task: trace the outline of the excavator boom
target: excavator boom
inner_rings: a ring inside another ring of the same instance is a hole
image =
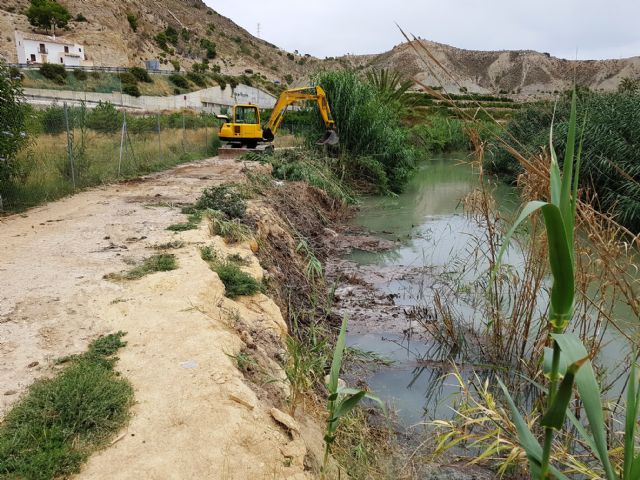
[[[331,117],[331,113],[325,91],[319,86],[314,87],[306,87],[287,90],[281,93],[263,132],[263,139],[267,141],[271,141],[278,129],[284,117],[287,107],[297,102],[304,101],[313,101],[317,103],[319,111],[325,125],[326,131],[324,139],[317,143],[321,144],[336,145],[339,141],[335,128],[335,122]]]

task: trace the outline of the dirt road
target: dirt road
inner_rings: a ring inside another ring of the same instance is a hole
[[[263,271],[247,244],[229,247],[219,238],[211,237],[204,221],[198,230],[175,233],[165,230],[168,225],[185,220],[175,203],[192,202],[207,185],[242,179],[243,163],[215,158],[190,164],[134,182],[94,189],[0,221],[0,417],[35,379],[55,372],[54,359],[82,351],[97,335],[120,330],[126,331],[128,344],[120,353],[119,369],[133,384],[136,397],[132,421],[111,446],[93,456],[78,477],[88,479],[215,479],[310,478],[302,466],[307,450],[299,434],[274,420],[270,407],[251,390],[237,368],[235,356],[244,345],[233,323],[236,318],[261,330],[271,330],[280,339],[287,329],[277,306],[264,294],[232,301],[224,297],[224,286],[199,255],[198,245],[211,244],[222,254],[239,253],[251,261],[248,271],[259,278]],[[186,245],[174,251],[180,264],[177,270],[149,275],[139,280],[117,283],[103,279],[103,275],[129,268],[128,264],[154,254],[153,245],[181,239]]]

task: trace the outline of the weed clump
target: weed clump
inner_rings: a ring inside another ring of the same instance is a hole
[[[216,253],[211,246],[206,246],[200,248],[201,258],[207,262],[212,270],[217,273],[220,279],[225,286],[225,295],[230,298],[235,298],[239,296],[252,295],[263,291],[263,284],[252,277],[252,276],[241,270],[240,266],[246,264],[246,260],[237,254],[229,256],[226,260],[221,261]]]
[[[198,210],[191,208],[183,209],[183,213],[189,213],[189,215],[186,222],[178,223],[167,226],[167,230],[177,232],[197,229],[202,219],[202,212]]]
[[[0,430],[0,478],[23,478],[42,480],[66,476],[79,471],[81,465],[93,451],[103,445],[127,422],[134,392],[128,381],[118,375],[113,369],[116,359],[113,355],[126,344],[122,339],[124,331],[96,339],[85,353],[68,359],[69,365],[55,377],[38,381],[31,386],[25,395],[6,416]]]
[[[225,215],[221,212],[216,210],[212,210],[208,212],[208,217],[211,222],[210,228],[212,235],[218,235],[224,238],[227,243],[236,243],[251,240],[253,237],[252,233],[249,227],[243,224],[237,219],[227,220]]]
[[[137,266],[125,273],[113,273],[105,276],[106,279],[115,280],[135,280],[154,272],[172,271],[178,268],[177,261],[175,255],[163,253],[161,254],[154,255],[144,260],[142,264]]]
[[[246,202],[243,197],[237,186],[232,184],[227,184],[206,188],[201,196],[196,203],[195,208],[202,210],[208,209],[221,211],[230,219],[234,219],[243,217],[246,211]]]
[[[224,262],[218,262],[211,265],[212,270],[216,272],[223,283],[225,287],[225,292],[226,296],[232,299],[241,296],[249,296],[263,291],[263,287],[262,283],[258,281],[250,275],[240,269],[237,263],[226,261]]]

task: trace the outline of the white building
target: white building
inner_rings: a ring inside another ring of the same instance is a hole
[[[71,43],[58,38],[30,33],[15,31],[15,38],[18,62],[22,64],[31,63],[39,64],[46,63],[53,63],[62,64],[66,66],[80,66],[85,59],[85,50],[83,45]]]

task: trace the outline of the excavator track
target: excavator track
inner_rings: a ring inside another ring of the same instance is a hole
[[[272,153],[274,149],[273,145],[267,144],[259,144],[256,148],[238,147],[233,147],[228,145],[224,145],[218,149],[218,158],[223,159],[239,158],[248,153],[267,154]]]

